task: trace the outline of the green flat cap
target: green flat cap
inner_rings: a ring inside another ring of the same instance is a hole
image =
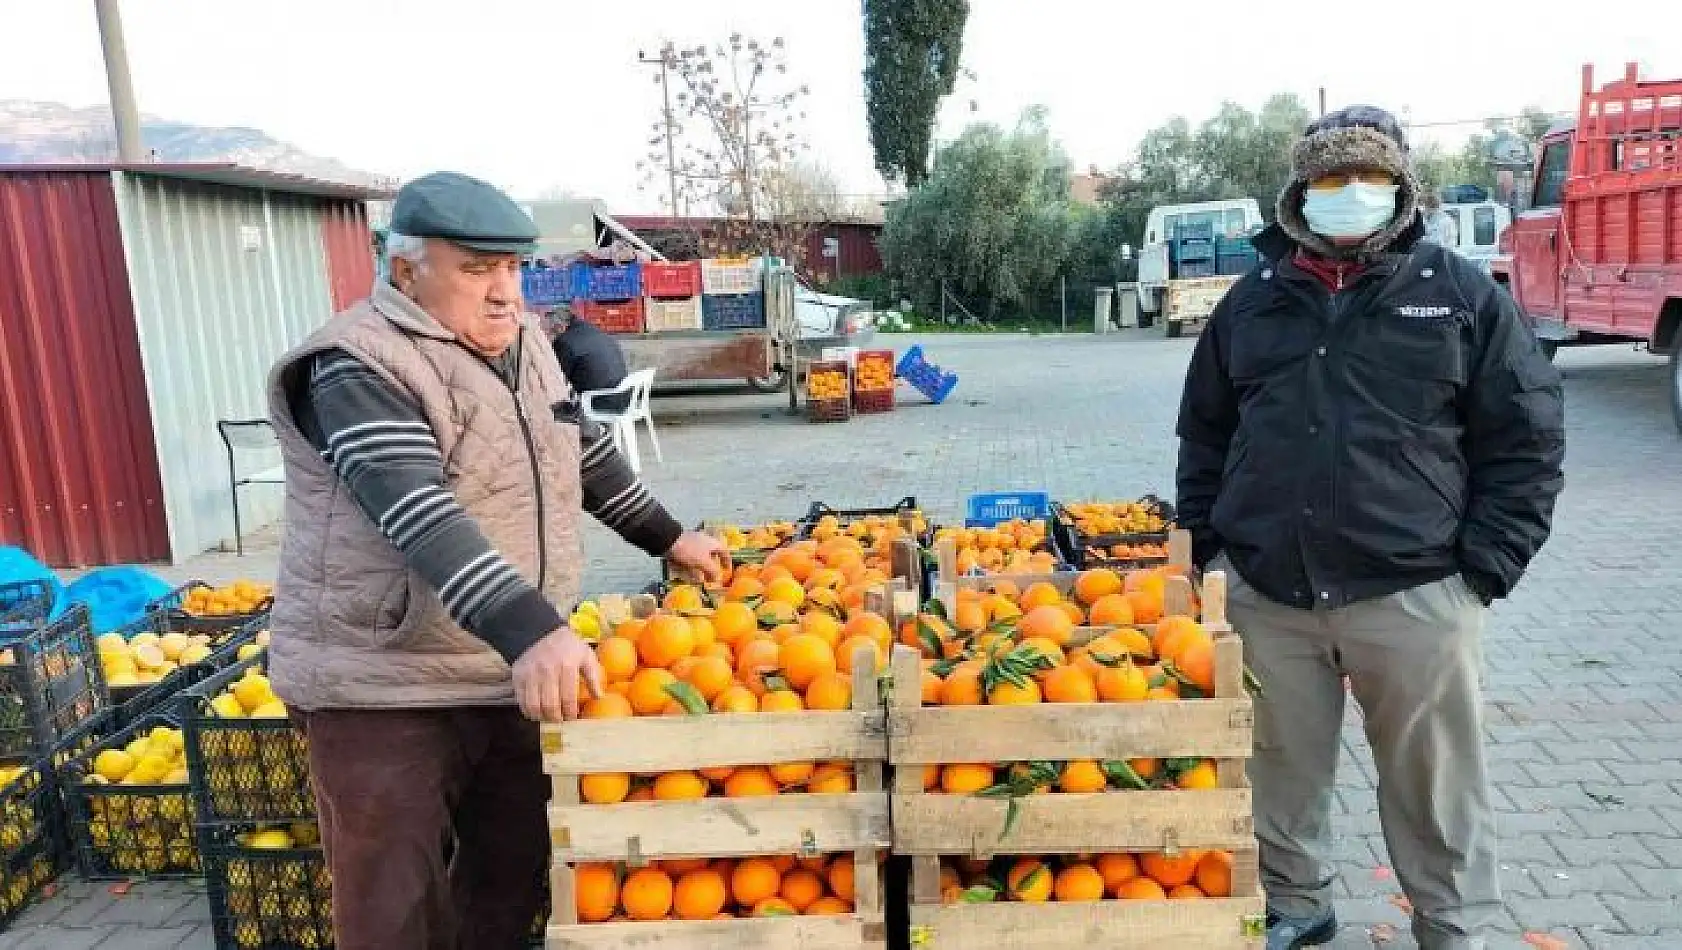
[[[400,189],[395,198],[390,224],[391,231],[404,235],[445,239],[468,249],[494,253],[528,253],[535,250],[540,233],[532,219],[507,195],[487,182],[454,172],[435,172],[409,182]]]

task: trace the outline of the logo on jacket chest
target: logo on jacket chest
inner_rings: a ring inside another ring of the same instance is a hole
[[[1443,326],[1454,324],[1465,326],[1470,325],[1473,316],[1469,311],[1446,305],[1398,305],[1392,308],[1395,315],[1407,320],[1428,325]]]

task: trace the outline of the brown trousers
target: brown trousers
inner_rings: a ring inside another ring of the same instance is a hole
[[[515,950],[529,946],[532,925],[541,908],[550,849],[544,810],[550,788],[542,770],[537,726],[511,707],[425,710],[325,710],[291,715],[308,736],[313,784],[333,890],[333,920],[338,950]]]

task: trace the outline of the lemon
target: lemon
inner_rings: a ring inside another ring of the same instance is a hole
[[[108,749],[99,753],[95,758],[94,767],[96,774],[110,782],[119,782],[133,770],[137,762],[126,750]]]
[[[189,666],[202,662],[210,656],[212,652],[208,646],[194,644],[186,647],[181,653],[178,660],[180,666]]]
[[[277,699],[272,699],[250,711],[250,718],[257,719],[287,719],[287,711],[285,705]]]
[[[599,639],[602,631],[598,615],[584,612],[580,610],[573,613],[568,620],[569,625],[583,640],[595,642]]]
[[[129,645],[136,648],[144,646],[155,646],[159,640],[158,634],[148,631],[136,635],[129,641]]]
[[[166,634],[159,639],[158,646],[165,658],[173,661],[178,659],[184,651],[191,645],[187,635],[177,632],[171,632]]]
[[[236,652],[236,658],[240,661],[244,661],[260,655],[263,651],[264,647],[254,643],[249,643],[240,646]]]
[[[155,643],[141,644],[137,643],[134,648],[133,653],[134,660],[138,666],[149,669],[155,669],[170,661],[161,648]]]
[[[151,749],[151,742],[149,737],[143,736],[133,740],[126,746],[125,750],[137,762],[147,756]]]
[[[129,646],[128,642],[120,634],[113,632],[100,635],[96,641],[98,653],[127,653]]]
[[[261,707],[275,699],[267,679],[261,673],[249,673],[232,687],[232,693],[241,706],[249,713]]]
[[[167,726],[158,726],[153,728],[148,737],[150,745],[155,749],[166,750],[172,753],[179,753],[184,747],[182,736],[180,731]]]
[[[250,848],[275,850],[288,849],[293,847],[292,837],[284,830],[276,829],[268,829],[249,833],[245,838],[245,845]]]
[[[214,698],[210,704],[212,712],[220,718],[245,718],[246,714],[245,709],[232,694],[225,693]]]
[[[139,761],[123,780],[128,784],[157,784],[174,769],[170,757],[153,752],[147,755]]]

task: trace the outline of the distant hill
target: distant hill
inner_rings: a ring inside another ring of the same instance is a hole
[[[382,181],[378,176],[353,169],[333,159],[314,156],[254,128],[208,127],[143,115],[143,141],[160,162],[226,162],[340,182],[372,184]],[[117,149],[110,109],[104,105],[77,109],[58,103],[23,100],[0,100],[0,163],[98,162],[116,160]]]

